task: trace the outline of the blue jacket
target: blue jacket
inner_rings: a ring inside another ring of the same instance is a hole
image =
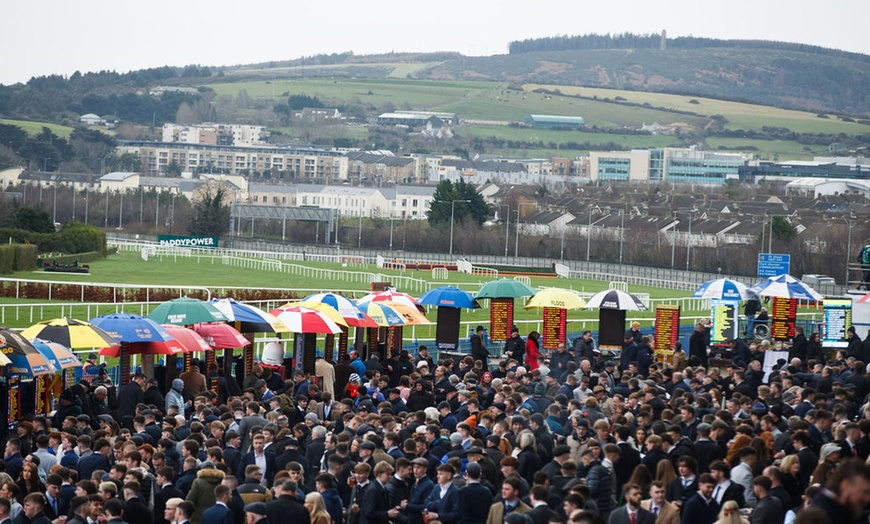
[[[459,489],[455,484],[451,483],[443,499],[440,494],[441,490],[440,486],[435,485],[426,503],[426,509],[439,515],[437,520],[444,524],[455,524],[459,521],[461,516],[459,508]]]
[[[326,509],[334,523],[339,524],[342,522],[343,503],[337,489],[333,488],[329,488],[321,493]]]
[[[204,511],[201,518],[201,524],[234,524],[232,513],[226,505],[216,503],[214,506],[212,506]]]
[[[362,360],[358,357],[349,363],[354,368],[356,372],[359,376],[362,381],[365,377],[366,367]]]
[[[420,480],[412,487],[410,496],[406,508],[408,512],[408,524],[423,524],[422,512],[426,507],[426,502],[435,487],[434,482],[427,476]]]
[[[90,479],[93,472],[97,470],[103,470],[108,471],[110,468],[110,464],[107,458],[98,452],[94,451],[90,454],[80,457],[77,465],[77,469],[80,479]],[[9,466],[9,462],[7,460],[7,467],[6,471],[11,475],[11,471]]]

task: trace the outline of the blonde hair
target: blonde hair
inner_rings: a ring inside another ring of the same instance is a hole
[[[317,516],[322,515],[331,520],[331,517],[327,511],[321,494],[317,492],[310,492],[305,497],[305,502],[311,504],[309,511],[310,516],[312,523]]]
[[[743,521],[739,512],[739,507],[736,501],[730,500],[723,504],[718,517],[718,524],[741,524]]]
[[[790,474],[790,469],[795,463],[799,463],[799,458],[796,454],[792,454],[784,457],[781,462],[780,469],[786,474]]]

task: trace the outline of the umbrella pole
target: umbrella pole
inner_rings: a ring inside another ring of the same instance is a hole
[[[153,355],[146,355],[142,354],[142,371],[145,376],[149,379],[154,378],[154,367],[155,367]]]

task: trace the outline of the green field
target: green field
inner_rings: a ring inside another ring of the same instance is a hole
[[[34,272],[21,272],[14,274],[14,278],[77,282],[141,284],[145,285],[229,287],[266,288],[280,288],[298,290],[298,295],[327,291],[354,292],[356,296],[363,296],[368,290],[368,282],[346,282],[331,278],[315,278],[222,265],[219,257],[212,263],[209,258],[165,257],[162,261],[153,257],[145,262],[138,253],[122,252],[104,259],[90,263],[92,274],[79,276]],[[44,300],[21,300],[7,299],[0,301],[1,320],[11,327],[25,327],[40,319],[60,317],[62,313],[60,305],[39,307],[30,304],[45,304]],[[589,292],[607,289],[607,282],[546,277],[531,278],[531,286],[540,287],[554,286]],[[337,263],[322,263],[304,262],[307,267],[376,273],[387,276],[400,275],[431,281],[431,272],[379,270],[373,266],[362,268],[346,268]],[[437,285],[455,285],[474,293],[489,279],[478,275],[451,273],[448,281],[435,281]],[[688,293],[658,288],[631,286],[630,291],[650,294],[651,298],[675,298],[687,296]],[[489,312],[484,301],[482,309],[473,311],[463,310],[462,321],[483,323],[488,321]],[[109,306],[88,309],[82,305],[75,305],[72,314],[77,318],[113,312]],[[516,321],[540,320],[540,310],[522,310],[518,301],[515,316]],[[571,311],[568,318],[573,322],[597,318],[597,311]],[[426,338],[434,336],[434,326],[415,326],[417,337]],[[629,315],[635,318],[652,319],[652,311]],[[14,308],[4,308],[3,304],[23,304],[16,315]],[[426,316],[434,322],[437,317],[435,309],[431,307]],[[134,313],[148,312],[137,305],[126,309]],[[65,303],[63,314],[70,316],[69,303]],[[683,315],[702,315],[706,313],[685,311]]]
[[[650,104],[651,106],[691,112],[706,116],[721,115],[727,118],[726,129],[760,130],[762,126],[787,128],[795,132],[821,133],[859,135],[870,133],[870,126],[840,121],[833,115],[826,119],[818,117],[815,113],[783,109],[767,106],[706,98],[648,92],[566,86],[529,84],[524,87],[528,90],[543,88],[549,90],[560,90],[563,94],[614,100],[618,97],[625,98],[619,104]],[[692,103],[692,99],[699,103]]]
[[[17,126],[21,128],[30,135],[36,135],[42,132],[42,127],[47,127],[56,135],[63,138],[68,138],[74,129],[74,128],[57,124],[18,120],[4,119],[0,119],[0,124],[4,124]]]
[[[673,136],[657,135],[626,135],[595,133],[576,131],[563,131],[496,126],[477,125],[463,127],[456,129],[456,136],[475,136],[483,138],[493,137],[506,140],[534,142],[542,141],[546,144],[553,142],[560,144],[568,142],[584,143],[588,142],[593,145],[601,144],[597,149],[608,143],[613,143],[625,148],[653,148],[679,145],[679,139]],[[569,151],[561,151],[561,155],[568,155]],[[559,156],[558,152],[555,156]]]

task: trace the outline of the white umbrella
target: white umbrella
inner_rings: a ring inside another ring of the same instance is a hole
[[[702,285],[693,293],[692,298],[707,298],[716,300],[731,301],[736,301],[745,300],[751,298],[753,294],[746,285],[740,282],[726,278],[707,281]]]

